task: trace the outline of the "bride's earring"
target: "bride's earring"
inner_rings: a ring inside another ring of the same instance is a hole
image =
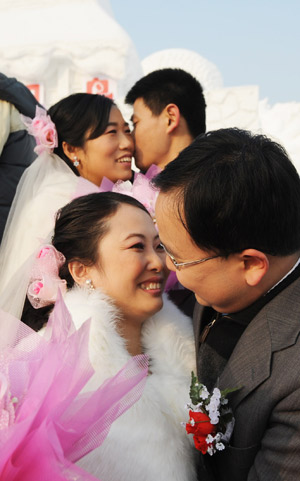
[[[93,283],[91,279],[88,279],[85,281],[86,287],[89,291],[93,291],[95,289]]]
[[[73,160],[73,164],[76,168],[77,167],[80,165],[80,161],[79,161],[77,156],[74,156]]]

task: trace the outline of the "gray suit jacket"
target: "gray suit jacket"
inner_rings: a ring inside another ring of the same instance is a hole
[[[300,311],[300,279],[297,279],[273,299],[256,315],[242,335],[224,369],[220,377],[220,389],[242,386],[240,390],[230,394],[230,404],[234,413],[235,425],[230,444],[224,451],[214,455],[209,461],[214,467],[216,481],[299,481],[300,477]],[[194,319],[196,350],[198,354],[199,337],[203,307],[199,305],[195,308]]]

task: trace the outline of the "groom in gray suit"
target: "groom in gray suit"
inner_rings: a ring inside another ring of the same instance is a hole
[[[297,172],[283,148],[266,137],[235,129],[224,129],[201,135],[157,176],[153,183],[161,189],[157,201],[156,216],[161,240],[166,250],[168,267],[176,272],[180,282],[194,292],[198,302],[194,314],[194,326],[199,380],[210,389],[217,385],[220,389],[241,387],[230,395],[229,400],[235,419],[235,426],[228,446],[211,457],[206,453],[202,462],[214,480],[221,481],[295,481],[300,479],[300,254],[300,180]]]

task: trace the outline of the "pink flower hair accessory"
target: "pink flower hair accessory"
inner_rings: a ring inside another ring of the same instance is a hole
[[[54,148],[58,146],[58,138],[56,128],[49,115],[48,116],[46,110],[36,105],[36,116],[32,119],[28,117],[21,115],[22,120],[24,123],[30,135],[34,136],[37,144],[34,150],[38,155],[45,151],[49,153],[53,152]]]
[[[51,304],[55,302],[57,297],[58,289],[65,293],[67,288],[66,281],[59,278],[59,270],[66,260],[63,254],[57,251],[53,245],[45,245],[39,249],[31,272],[29,285],[27,292],[27,296],[33,307],[37,309]]]

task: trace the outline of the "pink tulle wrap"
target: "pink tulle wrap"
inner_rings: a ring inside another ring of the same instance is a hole
[[[89,321],[76,331],[60,294],[47,326],[44,338],[16,319],[1,310],[0,315],[1,338],[0,344],[0,479],[4,481],[58,481],[62,480],[91,481],[97,479],[74,464],[78,460],[103,442],[113,421],[139,399],[142,393],[147,373],[147,357],[140,355],[132,358],[117,375],[107,381],[94,392],[79,393],[94,373],[88,357]]]

